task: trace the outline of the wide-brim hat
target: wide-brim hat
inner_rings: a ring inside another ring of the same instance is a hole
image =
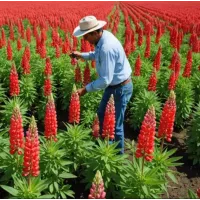
[[[79,37],[84,35],[90,32],[97,30],[101,28],[105,25],[106,25],[107,22],[105,21],[95,19],[97,18],[93,16],[87,16],[83,18],[79,21],[79,26],[77,26],[74,30],[73,35],[77,37]]]

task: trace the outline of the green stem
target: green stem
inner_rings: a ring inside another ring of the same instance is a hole
[[[160,150],[162,154],[164,142],[164,136],[163,136],[161,141],[161,145]]]
[[[29,175],[28,178],[28,190],[31,191],[31,175]]]
[[[142,170],[141,174],[143,177],[144,165],[145,160],[143,155],[142,160]]]

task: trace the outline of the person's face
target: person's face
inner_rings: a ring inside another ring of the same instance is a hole
[[[96,32],[91,32],[93,33],[87,33],[87,34],[83,36],[84,40],[88,41],[90,44],[95,44],[97,39],[97,37]]]

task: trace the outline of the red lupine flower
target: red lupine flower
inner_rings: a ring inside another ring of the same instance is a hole
[[[62,52],[63,54],[67,54],[70,49],[70,46],[67,36],[62,46]]]
[[[179,56],[178,56],[175,63],[175,76],[176,80],[178,80],[180,72],[181,67],[180,58]]]
[[[55,48],[56,54],[56,58],[59,58],[60,56],[60,49],[59,45],[56,45]]]
[[[10,96],[18,96],[20,92],[19,82],[18,78],[18,74],[14,63],[13,63],[11,68],[10,75],[9,80],[10,78],[10,86],[9,84],[10,88]]]
[[[197,195],[199,199],[200,197],[200,188],[198,189],[197,190]]]
[[[155,114],[155,110],[153,106],[151,107],[150,107],[145,115],[140,131],[140,133],[138,137],[138,142],[136,151],[135,156],[138,158],[142,157],[147,161],[151,162],[153,158],[154,147],[155,131],[156,125]]]
[[[47,55],[45,42],[42,38],[40,42],[38,45],[38,53],[39,53],[41,58],[44,59],[42,58],[46,58],[46,53]]]
[[[160,40],[161,34],[161,25],[159,24],[157,28],[156,38],[155,43],[158,44]]]
[[[96,113],[95,117],[92,127],[92,134],[94,138],[98,138],[100,136],[99,132],[100,130],[99,119],[97,114]]]
[[[145,54],[145,58],[149,58],[150,56],[151,40],[150,42],[151,39],[149,33],[146,37],[146,45]]]
[[[171,140],[173,129],[175,119],[176,109],[176,105],[175,94],[173,90],[169,92],[171,93],[170,94],[169,97],[165,104],[161,115],[160,122],[158,130],[158,137],[160,138],[164,137],[169,142],[171,142]]]
[[[176,85],[176,78],[175,73],[176,72],[172,71],[169,81],[168,86],[168,90],[174,90]]]
[[[169,67],[170,69],[174,70],[176,61],[179,56],[177,50],[175,50],[172,56],[171,63]]]
[[[12,54],[12,49],[9,38],[7,44],[7,60],[12,60],[13,52]]]
[[[134,76],[140,76],[141,72],[141,63],[140,54],[139,54],[136,60],[135,67]]]
[[[183,31],[181,31],[183,30],[179,31],[178,36],[177,45],[177,49],[179,52],[183,39]]]
[[[84,76],[83,85],[85,86],[89,83],[90,83],[91,80],[90,75],[90,71],[89,64],[90,63],[86,62],[86,66],[84,70]]]
[[[14,39],[14,32],[12,24],[11,24],[9,28],[10,28],[10,40],[14,41],[15,37]]]
[[[22,154],[22,150],[24,147],[24,141],[23,124],[22,117],[20,111],[19,106],[15,106],[11,117],[10,124],[9,134],[10,138],[10,154],[15,154],[17,152],[18,155],[20,155]]]
[[[156,70],[159,71],[160,67],[161,59],[162,51],[162,47],[160,46],[156,55],[155,58],[153,65]]]
[[[183,77],[190,77],[192,68],[192,50],[189,50],[187,56],[187,62],[183,73]]]
[[[103,138],[108,138],[112,140],[113,138],[114,140],[115,134],[115,111],[114,98],[112,94],[107,104],[104,116],[103,126],[102,135]]]
[[[29,55],[25,54],[24,54],[22,58],[21,65],[23,69],[23,74],[30,74],[30,68],[31,68],[28,57],[27,56]]]
[[[6,37],[4,29],[2,27],[1,32],[1,44],[3,46],[1,47],[6,46]]]
[[[156,69],[154,69],[151,76],[150,77],[148,87],[148,91],[156,91],[157,78],[156,75]]]
[[[29,26],[26,31],[26,38],[28,43],[32,42],[31,41],[31,30]]]
[[[39,154],[40,150],[38,133],[37,126],[35,120],[35,119],[32,115],[31,123],[30,123],[28,131],[26,133],[26,138],[24,152],[23,171],[22,175],[25,176],[31,176],[35,177],[39,175],[40,171],[39,170]]]
[[[51,93],[49,97],[48,95],[48,101],[46,105],[45,118],[45,129],[44,133],[45,137],[49,140],[54,139],[52,140],[57,141],[56,134],[57,136],[57,117],[55,105],[54,101],[53,96]]]
[[[77,83],[81,83],[82,81],[82,77],[81,70],[78,64],[77,63],[77,67],[75,69],[75,82]]]
[[[101,174],[99,170],[98,169],[93,180],[92,186],[91,186],[90,190],[90,194],[88,195],[88,199],[105,199],[106,193],[104,190],[105,190],[104,188],[104,184]]]
[[[49,57],[47,58],[46,59],[46,63],[44,73],[47,77],[48,76],[52,75],[52,67],[51,62]]]
[[[73,89],[70,102],[69,109],[69,123],[77,123],[77,125],[80,121],[80,99],[76,89],[76,87],[74,84]]]
[[[22,47],[21,41],[20,38],[18,38],[17,43],[17,50],[20,51]]]
[[[28,61],[30,61],[31,54],[30,49],[31,48],[27,45],[25,48],[23,56],[26,55]]]
[[[141,46],[143,42],[143,30],[140,28],[139,27],[138,34],[138,44],[137,42],[138,46]]]
[[[52,87],[50,78],[51,77],[47,76],[44,83],[44,94],[45,96],[49,96],[50,95],[52,91]]]

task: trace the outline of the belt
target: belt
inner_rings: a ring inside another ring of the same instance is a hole
[[[122,82],[116,85],[109,85],[108,88],[112,88],[113,89],[118,87],[123,86],[129,83],[130,81],[131,83],[131,77],[129,77],[129,78]]]

